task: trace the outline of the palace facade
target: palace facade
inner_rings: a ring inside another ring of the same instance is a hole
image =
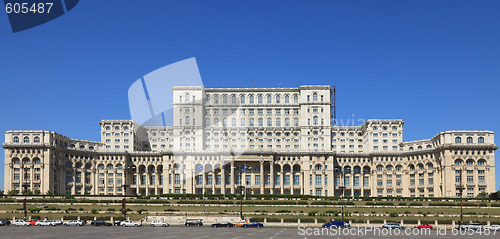
[[[238,193],[241,185],[247,194],[307,194],[321,196],[337,196],[343,193],[347,196],[440,197],[473,197],[482,192],[490,193],[496,191],[495,178],[495,153],[494,132],[469,130],[444,131],[429,139],[403,142],[403,119],[368,119],[360,126],[337,126],[332,123],[332,90],[330,86],[303,86],[296,88],[207,88],[192,86],[173,87],[173,126],[144,126],[132,120],[101,120],[101,142],[75,139],[51,131],[33,130],[12,130],[5,133],[5,191],[29,189],[60,194],[95,195],[157,195],[169,193],[200,193],[213,194]]]

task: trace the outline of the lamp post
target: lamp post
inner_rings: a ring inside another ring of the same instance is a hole
[[[340,186],[339,188],[341,191],[341,203],[342,217],[342,221],[344,221],[344,201],[343,203],[344,199],[344,189],[347,187],[343,186]]]
[[[126,205],[126,191],[127,185],[126,176],[129,169],[136,170],[136,167],[134,166],[128,166],[124,168],[124,174],[123,189],[123,197],[124,195],[122,202],[122,208],[124,216],[125,221],[126,219],[127,212]]]
[[[461,201],[461,215],[460,218],[461,216],[460,224],[458,225],[462,225],[463,223],[463,189],[464,191],[463,182],[463,168],[461,168],[460,171],[460,184],[459,188]]]
[[[26,176],[27,166],[26,168],[23,161],[21,166],[23,170],[23,174],[21,178],[22,182],[23,191],[24,197],[23,204],[24,216],[24,220],[28,219],[27,218],[27,210],[26,206],[27,202],[27,188],[30,186],[24,182],[26,180]]]

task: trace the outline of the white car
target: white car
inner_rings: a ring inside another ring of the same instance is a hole
[[[134,221],[126,220],[127,221],[122,221],[120,225],[126,227],[134,226],[137,227],[141,226],[141,224]]]
[[[500,230],[500,225],[489,225],[491,226],[486,226],[485,229],[487,229],[497,231],[495,230]]]
[[[65,225],[63,226],[83,226],[83,222],[79,220],[72,220],[63,224]]]
[[[35,226],[56,226],[56,224],[54,222],[46,220],[39,220],[41,221],[37,221],[35,224]]]
[[[60,220],[51,220],[51,222],[55,225],[61,225],[64,223]]]
[[[169,225],[168,223],[161,221],[153,221],[151,224],[152,227],[168,227]]]
[[[31,226],[31,223],[23,220],[17,219],[11,224],[14,226]]]

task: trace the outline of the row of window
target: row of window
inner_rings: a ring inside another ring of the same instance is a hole
[[[228,104],[229,97],[225,94],[221,96],[221,102],[218,95],[215,94],[211,95],[207,95],[206,100],[207,105],[211,103],[214,104]],[[274,103],[279,104],[286,103],[284,104],[289,104],[291,99],[289,95],[287,94],[283,96],[284,101],[282,103],[282,95],[278,94],[274,96]],[[247,104],[247,97],[244,95],[240,95],[238,103],[236,95],[230,95],[231,104]],[[264,104],[264,96],[261,94],[257,94],[257,104]],[[255,98],[253,94],[248,95],[248,104],[255,104]],[[271,94],[267,94],[266,97],[266,104],[273,104],[272,100],[273,98]],[[293,103],[298,105],[299,98],[298,94],[293,94]],[[184,98],[189,103],[191,99],[189,93],[187,93]],[[318,94],[314,92],[313,97],[313,101],[318,101]],[[179,101],[182,102],[182,96],[179,96]],[[321,95],[321,101],[323,101],[323,95]],[[310,96],[307,96],[308,101],[310,100]],[[193,95],[193,101],[195,100]]]
[[[15,143],[19,143],[20,142],[20,138],[18,136],[14,136],[13,138],[13,142]],[[30,138],[29,136],[26,136],[23,138],[23,142],[26,143],[30,143]],[[35,136],[33,140],[34,143],[40,143],[40,138],[39,136]]]
[[[474,142],[473,138],[471,137],[467,137],[466,139],[466,143],[469,144],[473,144]],[[462,138],[460,137],[455,137],[455,143],[457,144],[461,144],[462,142]],[[484,137],[478,137],[478,139],[477,143],[482,144],[484,143]]]

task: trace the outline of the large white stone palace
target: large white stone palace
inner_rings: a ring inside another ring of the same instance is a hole
[[[345,196],[440,197],[473,197],[482,192],[495,192],[495,154],[494,131],[444,131],[429,139],[407,142],[403,142],[403,119],[366,120],[362,126],[337,126],[332,123],[332,88],[328,86],[303,86],[296,88],[211,88],[180,86],[173,88],[173,126],[143,126],[132,120],[103,120],[99,122],[101,126],[101,142],[73,139],[55,132],[38,130],[16,130],[5,132],[5,191],[29,189],[44,192],[50,190],[56,194],[115,195],[129,194],[156,195],[170,193],[202,193],[211,194],[238,193],[239,186],[244,186],[247,194],[306,194],[322,196],[339,196],[343,190]]]

